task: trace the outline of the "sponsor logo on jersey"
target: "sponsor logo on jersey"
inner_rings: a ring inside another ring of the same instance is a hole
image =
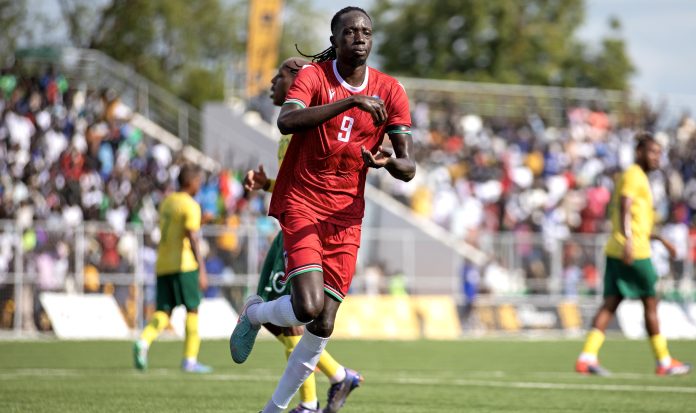
[[[330,89],[329,92],[329,100],[332,101],[334,97],[335,93],[335,90],[334,89]]]

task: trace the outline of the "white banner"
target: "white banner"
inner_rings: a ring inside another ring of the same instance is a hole
[[[82,295],[59,293],[47,293],[40,294],[40,300],[51,322],[54,331],[57,337],[63,339],[128,339],[130,333],[116,301],[112,295],[97,294],[89,295]]]
[[[658,318],[660,322],[660,331],[667,339],[692,339],[696,338],[696,325],[690,320],[685,308],[675,303],[667,302],[661,302],[658,306]],[[635,300],[627,300],[622,302],[617,311],[617,319],[622,331],[627,338],[635,339],[644,338],[647,336],[645,328],[642,302]]]
[[[238,315],[226,299],[222,298],[202,299],[198,310],[199,314],[199,335],[204,339],[228,339],[230,336],[237,322]],[[170,323],[177,336],[184,337],[185,333],[185,323],[186,311],[184,307],[178,306],[172,313]]]

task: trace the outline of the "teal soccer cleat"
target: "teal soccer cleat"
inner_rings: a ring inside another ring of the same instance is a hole
[[[240,315],[236,326],[230,338],[230,352],[234,362],[240,364],[244,363],[249,356],[254,346],[255,340],[261,325],[255,326],[249,321],[247,314],[247,309],[251,306],[257,304],[262,303],[263,299],[258,295],[254,295],[249,298],[245,304]]]
[[[147,355],[148,349],[146,345],[141,341],[139,340],[134,343],[133,347],[133,351],[134,363],[135,368],[141,371],[145,371],[147,368]]]

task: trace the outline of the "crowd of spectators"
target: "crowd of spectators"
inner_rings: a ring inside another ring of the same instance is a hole
[[[107,274],[135,274],[138,242],[128,228],[139,227],[144,235],[143,268],[146,283],[154,284],[154,250],[158,236],[157,208],[161,199],[175,188],[179,168],[185,160],[182,154],[147,136],[131,122],[131,111],[113,90],[87,90],[79,85],[71,85],[64,76],[49,69],[39,76],[25,76],[14,70],[4,70],[0,75],[0,222],[8,223],[0,233],[0,292],[0,309],[6,313],[12,309],[12,279],[4,279],[16,269],[16,257],[23,256],[20,267],[30,277],[24,303],[35,308],[26,309],[26,324],[42,325],[36,295],[41,291],[83,288],[88,292],[112,291],[126,309],[134,294],[128,285],[105,282]],[[248,262],[242,255],[245,244],[239,241],[234,229],[244,221],[255,222],[263,233],[274,233],[274,223],[267,217],[263,197],[245,195],[238,172],[223,170],[208,173],[198,199],[202,207],[204,223],[220,226],[205,245],[212,276],[244,270]],[[68,275],[77,272],[76,231],[79,226],[84,233],[84,286],[79,286]],[[13,237],[16,230],[21,232],[21,247]],[[210,294],[220,293],[212,287]],[[151,290],[148,298],[155,299]]]
[[[635,131],[652,130],[664,147],[664,168],[651,176],[657,219],[664,233],[678,248],[678,258],[671,268],[665,259],[657,263],[660,273],[682,274],[688,253],[696,259],[696,251],[689,251],[687,238],[696,234],[696,122],[686,115],[673,127],[657,127],[659,117],[645,105],[633,114],[619,114],[578,105],[567,109],[564,126],[549,126],[536,114],[522,120],[485,119],[475,114],[458,114],[453,107],[436,112],[424,101],[413,105],[415,153],[419,168],[415,179],[407,184],[372,173],[369,178],[394,197],[458,237],[491,253],[491,265],[479,269],[467,263],[462,272],[463,295],[471,299],[480,291],[519,292],[501,269],[524,269],[524,292],[548,292],[547,278],[552,266],[550,255],[560,247],[562,254],[563,291],[569,295],[597,291],[600,269],[596,267],[596,243],[589,246],[577,234],[597,234],[609,231],[607,212],[616,175],[633,161]],[[158,203],[168,192],[173,191],[183,156],[132,126],[130,110],[113,90],[88,90],[50,69],[38,76],[24,76],[8,69],[0,73],[0,220],[22,234],[19,246],[7,228],[0,234],[0,324],[8,326],[13,294],[11,280],[3,279],[16,268],[15,256],[24,256],[22,267],[34,288],[23,291],[33,325],[44,326],[36,296],[41,291],[82,288],[87,292],[114,292],[127,314],[136,314],[133,285],[108,283],[105,274],[134,274],[139,256],[146,285],[153,285]],[[266,214],[266,199],[263,194],[249,195],[242,190],[240,171],[209,171],[198,197],[205,223],[218,225],[216,230],[205,235],[206,266],[214,284],[206,294],[213,297],[222,293],[216,284],[248,269],[247,246],[234,229],[245,223],[252,223],[269,241],[278,226]],[[67,277],[77,271],[76,233],[79,226],[85,233],[82,286]],[[513,262],[507,262],[501,254],[500,233],[512,234]],[[140,227],[144,239],[139,242],[127,228]],[[146,302],[154,301],[154,289],[146,287]]]
[[[694,119],[684,115],[676,125],[660,126],[659,120],[665,118],[645,104],[632,111],[612,112],[581,105],[566,108],[564,126],[549,126],[536,114],[521,120],[484,119],[474,114],[460,114],[452,106],[436,112],[425,101],[413,105],[414,137],[418,172],[413,182],[403,183],[388,179],[380,179],[378,185],[412,208],[415,213],[428,218],[451,231],[457,237],[482,248],[500,262],[501,231],[515,239],[515,262],[507,263],[509,268],[523,268],[527,279],[526,292],[548,292],[547,283],[533,280],[547,279],[551,269],[550,254],[556,248],[563,248],[564,291],[569,295],[597,290],[599,273],[595,265],[596,249],[603,247],[601,238],[582,235],[607,233],[610,229],[608,210],[616,176],[634,161],[635,132],[642,130],[652,131],[663,147],[663,168],[650,176],[659,230],[679,248],[675,273],[679,277],[687,254],[691,253],[696,259],[696,251],[687,251],[689,233],[696,239],[696,130]],[[657,250],[658,268],[665,274],[671,271],[662,251]],[[581,241],[592,240],[592,249]]]

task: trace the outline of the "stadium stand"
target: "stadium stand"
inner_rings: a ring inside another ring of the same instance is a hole
[[[570,296],[598,290],[599,270],[594,264],[593,251],[604,246],[601,238],[589,248],[581,241],[599,238],[586,235],[606,233],[609,229],[607,215],[615,174],[633,163],[634,135],[637,130],[653,130],[665,149],[665,169],[651,177],[656,209],[657,222],[662,224],[662,233],[681,248],[674,269],[675,277],[680,280],[686,269],[683,264],[687,255],[696,251],[687,251],[689,234],[696,236],[696,171],[692,161],[696,156],[696,122],[686,114],[676,124],[662,125],[657,120],[666,118],[644,104],[631,113],[618,114],[594,108],[590,105],[567,107],[563,127],[548,126],[539,116],[531,115],[522,120],[483,118],[475,114],[457,111],[453,105],[447,110],[431,110],[429,102],[419,101],[412,106],[419,172],[414,181],[407,184],[380,178],[377,185],[411,208],[419,215],[427,217],[466,241],[487,251],[494,251],[499,240],[494,234],[503,232],[518,240],[526,238],[527,242],[517,248],[516,261],[525,269],[528,292],[548,292],[546,283],[533,283],[552,271],[549,240],[566,240],[563,256],[564,293]],[[663,274],[671,273],[665,252],[659,250],[658,255]]]
[[[18,265],[29,275],[36,288],[27,287],[24,296],[24,329],[48,328],[36,297],[42,291],[78,290],[114,293],[132,325],[136,313],[134,284],[140,258],[144,264],[143,272],[151,277],[145,283],[152,284],[155,242],[157,238],[157,206],[165,193],[174,190],[179,168],[185,160],[183,153],[147,136],[131,122],[132,113],[112,89],[86,90],[71,87],[65,77],[49,69],[39,76],[27,76],[18,72],[4,71],[0,80],[2,95],[0,99],[0,222],[21,232],[22,263],[16,263],[16,244],[10,231],[0,232],[0,273],[7,275]],[[240,252],[236,235],[223,229],[239,226],[240,222],[250,222],[269,235],[275,230],[273,221],[267,217],[263,198],[255,195],[245,198],[239,171],[222,170],[208,175],[199,197],[206,223],[223,226],[208,247],[208,261],[212,277],[222,274],[221,255],[230,263]],[[14,306],[12,280],[3,279],[0,294],[3,326],[7,327],[13,318]],[[84,257],[76,257],[75,230],[84,231]],[[142,252],[138,251],[137,242],[126,228],[139,227],[145,236]],[[77,265],[83,265],[84,279],[78,287],[68,274],[77,272]],[[218,293],[218,287],[211,287],[210,295]]]
[[[606,215],[614,174],[632,161],[633,133],[641,129],[654,130],[666,147],[669,167],[652,181],[663,232],[680,246],[678,259],[671,268],[663,256],[661,271],[673,283],[672,292],[693,281],[696,237],[693,221],[696,208],[696,172],[689,160],[696,158],[696,124],[689,116],[667,127],[657,122],[660,116],[644,106],[635,113],[604,111],[586,105],[568,106],[560,126],[533,114],[525,119],[484,116],[452,106],[434,105],[429,100],[416,100],[412,107],[419,173],[413,182],[405,184],[383,179],[379,173],[369,175],[373,184],[423,218],[490,255],[488,263],[462,262],[460,274],[438,274],[442,290],[433,293],[454,292],[459,295],[460,319],[468,328],[474,300],[479,302],[478,325],[486,325],[486,308],[492,315],[488,324],[518,329],[522,326],[516,310],[508,304],[485,298],[557,294],[570,298],[595,295],[601,288],[603,234],[607,229]],[[173,190],[177,172],[189,147],[172,144],[139,114],[155,113],[156,107],[129,108],[112,88],[86,84],[49,68],[37,76],[26,76],[17,71],[2,71],[0,109],[0,275],[0,327],[11,328],[21,319],[23,330],[50,329],[37,297],[42,291],[103,292],[114,294],[130,327],[136,327],[153,309],[157,206],[164,193]],[[198,199],[204,212],[206,262],[211,282],[207,297],[224,296],[237,306],[241,301],[278,224],[266,216],[266,196],[245,194],[240,182],[242,170],[210,170]],[[414,272],[397,266],[385,267],[383,251],[360,263],[354,293],[403,295],[412,292]],[[394,245],[403,256],[396,264],[407,265],[413,244],[396,232]],[[577,307],[560,303],[561,320],[578,318]],[[173,135],[188,123],[179,121],[166,132],[177,142]],[[20,273],[26,276],[20,289],[12,278]],[[383,232],[364,235],[383,238]],[[577,321],[565,323],[577,330]]]

